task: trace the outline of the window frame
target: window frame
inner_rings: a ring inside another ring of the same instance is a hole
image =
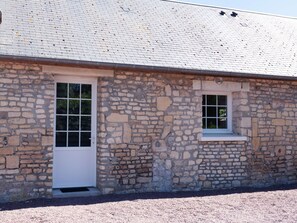
[[[222,95],[227,96],[227,129],[203,129],[202,125],[202,121],[201,124],[202,132],[207,134],[210,133],[217,133],[228,134],[233,133],[232,130],[232,110],[232,92],[220,91],[203,91],[202,94],[202,98],[204,94],[205,95]],[[203,109],[203,105],[201,100],[201,112]],[[201,115],[201,120],[203,119],[203,115]]]

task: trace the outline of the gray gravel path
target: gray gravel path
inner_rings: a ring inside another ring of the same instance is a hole
[[[0,204],[0,223],[34,222],[50,223],[95,222],[138,222],[156,222],[160,223],[165,222],[240,222],[288,222],[297,223],[297,187],[279,190],[259,191],[228,191],[218,192],[182,193],[173,194],[161,193],[155,193],[127,195],[117,195],[86,198],[54,199],[49,200],[43,199],[33,200],[25,202]]]

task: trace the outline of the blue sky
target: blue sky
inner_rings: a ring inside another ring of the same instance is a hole
[[[177,1],[191,2],[201,4],[219,6],[231,8],[241,9],[251,11],[261,12],[280,15],[288,16],[297,17],[297,0],[179,0]]]

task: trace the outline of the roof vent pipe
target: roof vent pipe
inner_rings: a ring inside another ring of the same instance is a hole
[[[231,15],[233,17],[237,17],[238,13],[234,12],[232,12]]]
[[[220,15],[222,15],[222,16],[226,14],[223,10],[222,12],[221,10]]]

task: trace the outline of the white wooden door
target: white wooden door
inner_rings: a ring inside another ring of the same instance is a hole
[[[53,188],[89,187],[96,186],[96,99],[97,83],[96,79],[92,79],[69,77],[56,77],[55,116],[55,126],[53,170]]]

